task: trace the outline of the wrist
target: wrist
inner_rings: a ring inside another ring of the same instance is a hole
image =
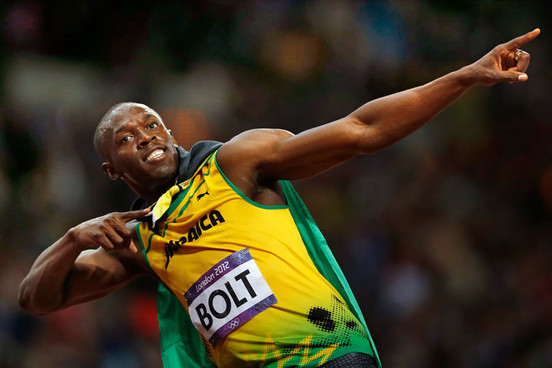
[[[462,87],[467,89],[477,85],[478,81],[476,77],[476,71],[477,67],[473,64],[471,64],[461,68],[453,73],[455,74],[455,79]]]

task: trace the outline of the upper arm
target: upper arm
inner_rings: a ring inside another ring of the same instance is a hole
[[[298,179],[310,177],[321,173],[363,152],[359,143],[368,139],[366,134],[367,126],[360,123],[352,117],[347,117],[324,125],[307,130],[295,135],[283,130],[273,129],[260,129],[247,131],[235,137],[224,145],[218,153],[217,160],[227,175],[232,180],[246,180],[261,183],[265,181],[284,179]]]
[[[76,260],[68,276],[65,288],[63,303],[62,307],[73,305],[100,298],[117,290],[129,282],[141,275],[148,274],[148,268],[141,252],[133,253],[126,249],[119,249],[107,251],[102,248],[91,250],[83,251]]]

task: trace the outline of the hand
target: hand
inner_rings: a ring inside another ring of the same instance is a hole
[[[75,245],[83,248],[81,250],[101,247],[106,250],[121,249],[128,249],[135,254],[138,251],[133,241],[134,229],[130,229],[126,225],[129,221],[139,219],[147,215],[151,209],[144,209],[135,211],[111,213],[103,216],[86,221],[71,229],[68,234]]]
[[[539,28],[497,46],[487,54],[470,66],[473,68],[473,83],[489,86],[501,82],[509,82],[511,83],[525,81],[529,78],[525,73],[529,67],[530,59],[529,53],[518,49],[533,39],[541,33]]]

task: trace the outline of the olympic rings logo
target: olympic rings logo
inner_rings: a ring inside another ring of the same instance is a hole
[[[239,321],[240,322],[239,318],[235,318],[235,319],[228,323],[227,326],[228,328],[232,330],[238,327],[240,325]]]

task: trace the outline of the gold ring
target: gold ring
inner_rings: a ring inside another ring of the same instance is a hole
[[[517,49],[515,53],[514,52],[514,57],[513,57],[516,62],[518,61],[521,54],[522,53],[524,52],[520,49]]]

